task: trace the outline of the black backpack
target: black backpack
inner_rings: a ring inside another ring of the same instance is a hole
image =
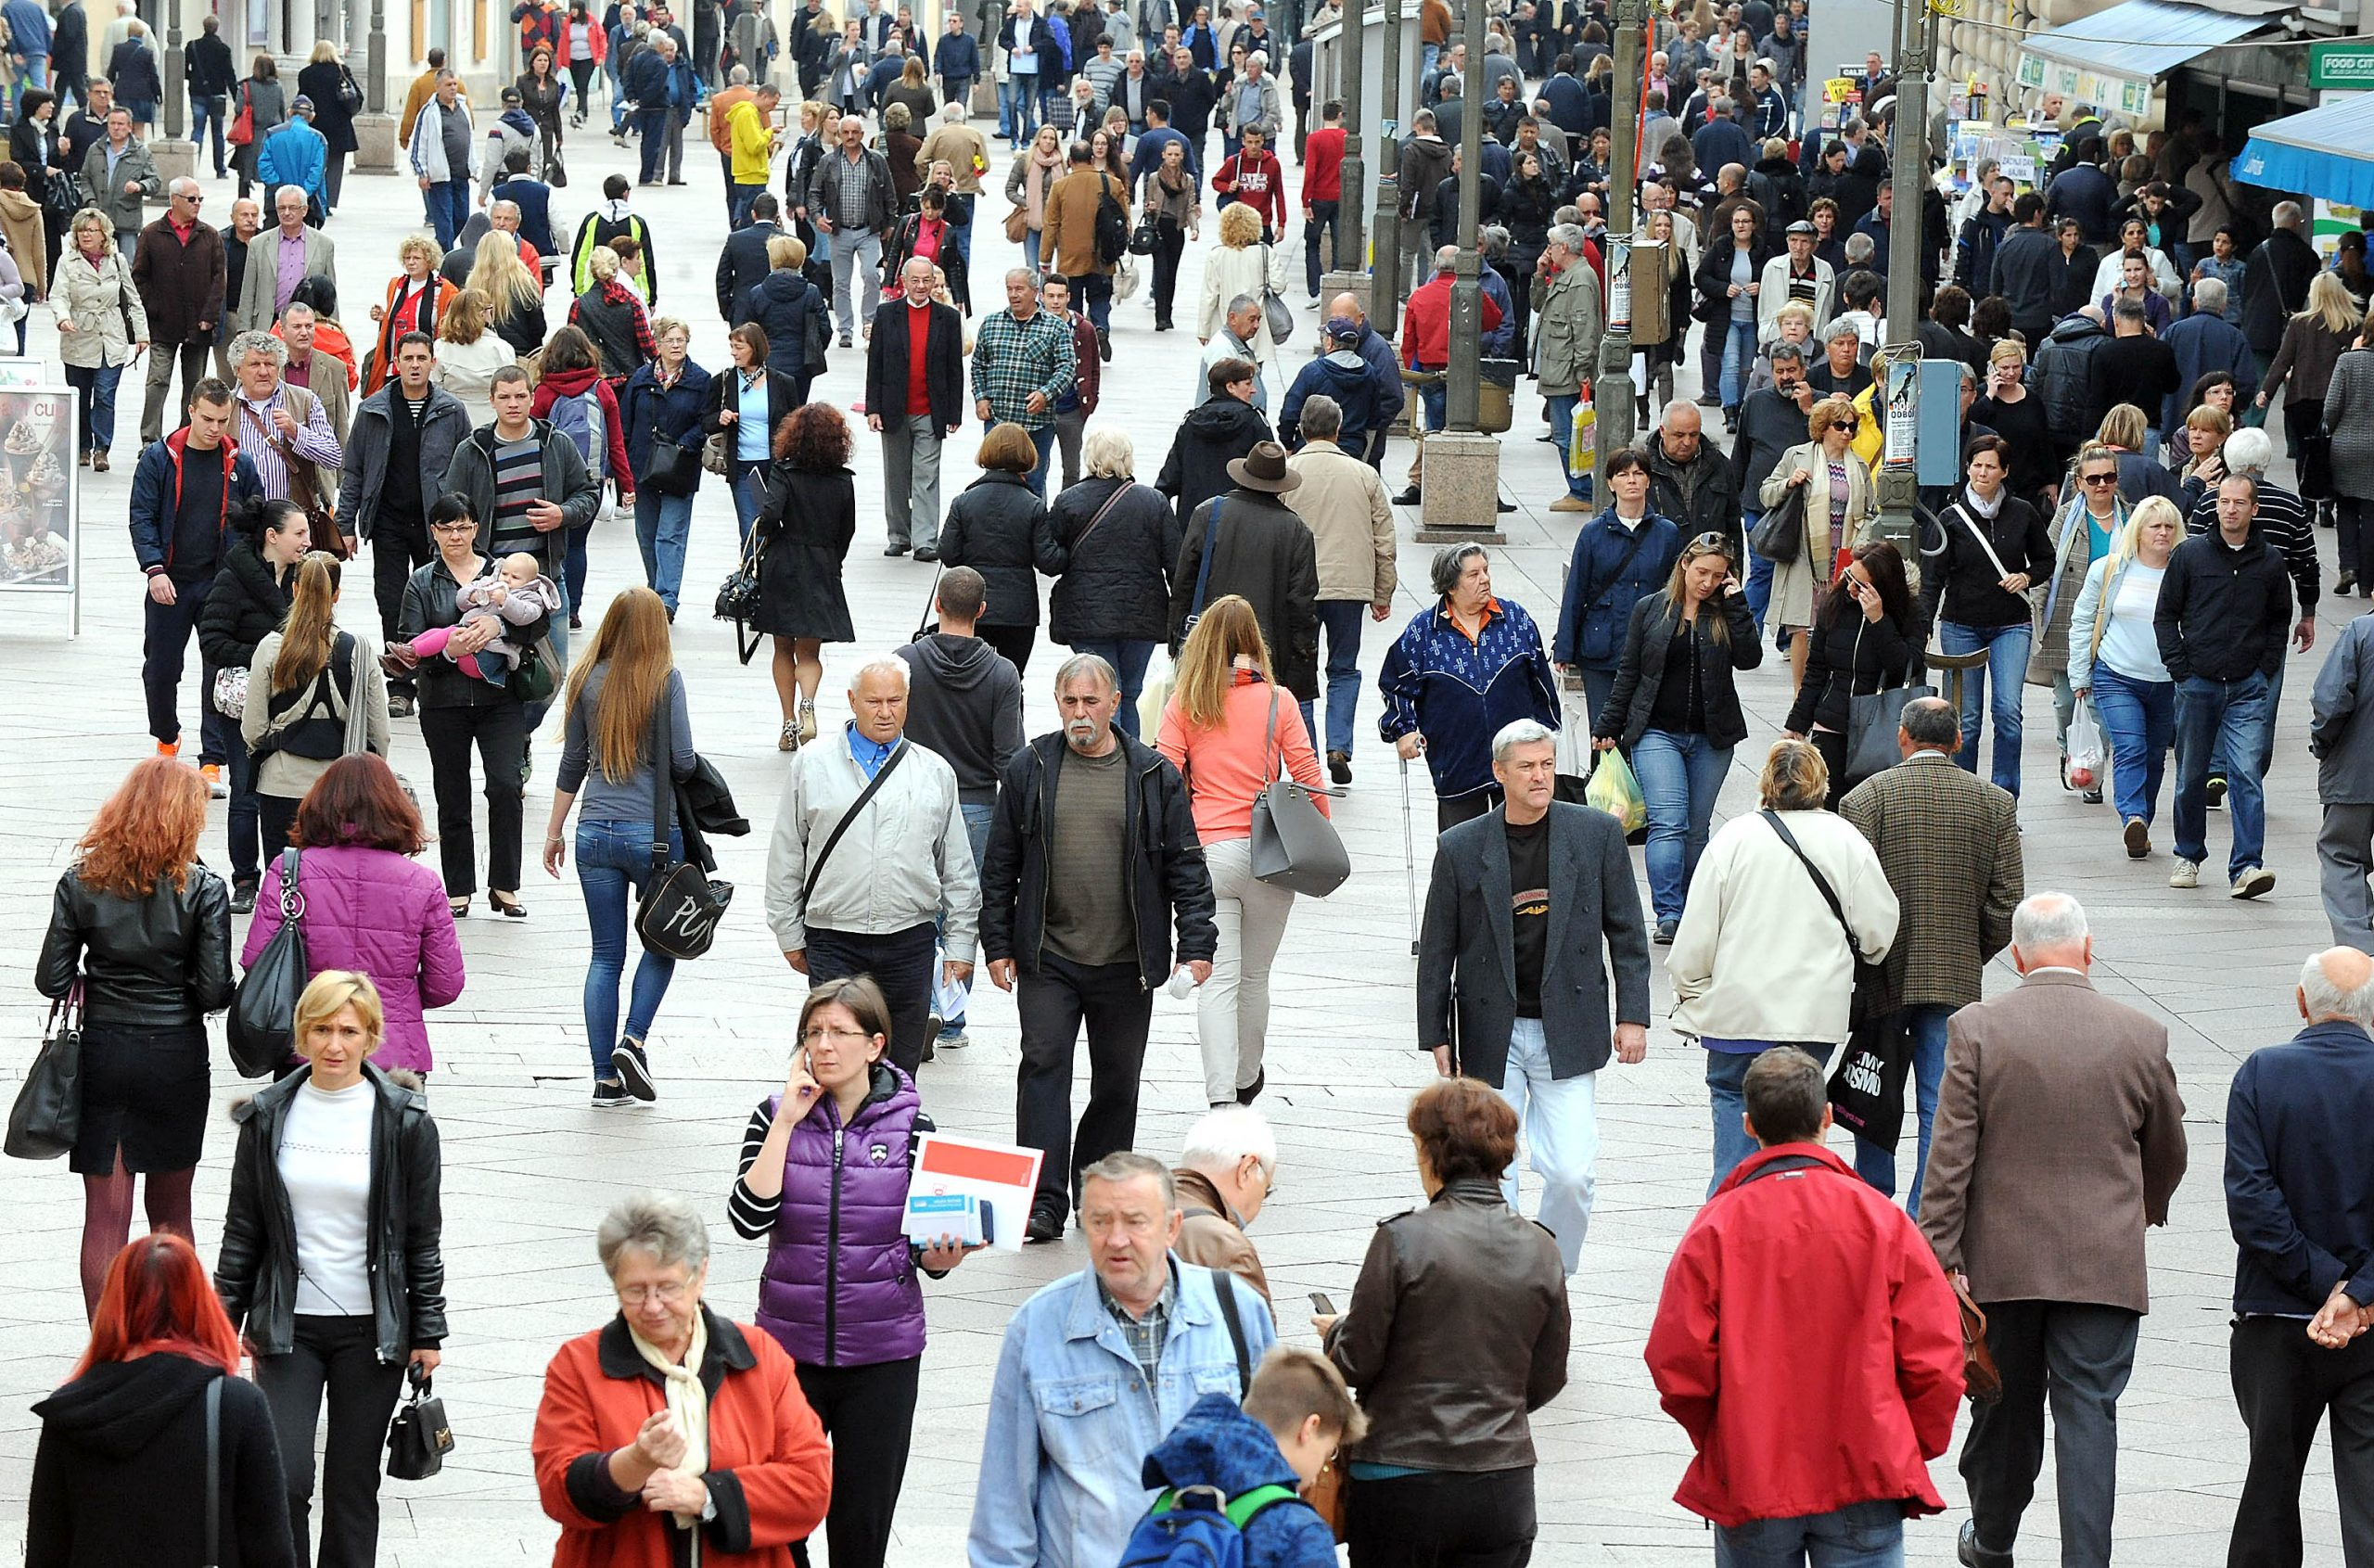
[[[1129,249],[1130,233],[1126,210],[1112,193],[1110,176],[1100,173],[1098,202],[1093,233],[1095,255],[1100,267],[1116,267]]]

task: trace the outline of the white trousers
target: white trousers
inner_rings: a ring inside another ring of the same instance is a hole
[[[1261,1073],[1270,1010],[1270,975],[1294,902],[1294,893],[1258,881],[1252,875],[1249,838],[1235,838],[1206,844],[1205,858],[1214,892],[1218,949],[1210,977],[1196,992],[1198,1030],[1209,1104],[1231,1103]]]
[[[1596,1073],[1554,1080],[1541,1020],[1519,1018],[1514,1021],[1502,1083],[1495,1087],[1518,1113],[1521,1138],[1532,1169],[1544,1187],[1538,1218],[1554,1236],[1566,1271],[1575,1273],[1589,1223],[1600,1138],[1596,1118]],[[1517,1166],[1513,1161],[1502,1185],[1509,1205],[1521,1213]]]

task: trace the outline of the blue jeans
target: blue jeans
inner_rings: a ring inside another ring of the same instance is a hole
[[[1155,644],[1150,641],[1090,639],[1077,641],[1070,644],[1075,654],[1091,654],[1103,658],[1115,669],[1119,683],[1120,707],[1115,716],[1115,724],[1133,738],[1140,738],[1138,703]]]
[[[115,431],[115,410],[118,389],[123,366],[103,364],[96,367],[65,366],[68,382],[79,394],[83,418],[83,448],[88,452],[104,453],[110,451]]]
[[[1046,497],[1046,479],[1050,464],[1057,446],[1056,431],[1051,416],[1048,423],[1035,429],[1025,428],[1037,450],[1037,465],[1026,478],[1027,488],[1043,502]],[[993,418],[983,422],[985,435],[999,422]]]
[[[2175,701],[2177,775],[2174,805],[2176,855],[2197,863],[2206,861],[2206,782],[2214,754],[2228,759],[2227,804],[2233,822],[2228,880],[2261,864],[2265,826],[2265,806],[2261,776],[2254,768],[2230,765],[2233,759],[2256,759],[2266,720],[2268,681],[2255,670],[2241,681],[2223,682],[2194,676],[2177,682]]]
[[[670,108],[647,108],[638,107],[636,113],[640,147],[639,182],[646,185],[656,183],[662,175],[672,111]]]
[[[467,223],[471,209],[470,181],[466,177],[432,183],[422,192],[426,216],[441,248],[449,251],[453,248],[457,237]]]
[[[1995,729],[1992,782],[2017,797],[2020,792],[2023,687],[2032,643],[2033,630],[2027,621],[1997,628],[1975,627],[1942,620],[1937,628],[1943,651],[1955,656],[1986,651],[1987,664],[1964,671],[1960,712],[1962,747],[1956,759],[1966,771],[1976,772],[1983,706],[1990,712]],[[1985,704],[1990,680],[1993,686],[1992,705]]]
[[[764,507],[766,472],[770,465],[765,461],[747,461],[734,456],[729,459],[729,479],[736,512],[739,542],[747,545],[751,529]]]
[[[1019,149],[1034,136],[1040,116],[1039,72],[1021,75],[1009,75],[1000,85],[1001,132],[1010,134],[1009,138]]]
[[[2255,771],[2262,784],[2273,762],[2274,728],[2279,714],[2280,701],[2285,681],[2285,666],[2279,662],[2277,670],[2268,679],[2262,722],[2259,728],[2260,744],[2256,758]],[[2234,770],[2230,755],[2222,745],[2212,760],[2212,774],[2225,777]]]
[[[1910,1007],[1912,1059],[1910,1076],[1916,1086],[1918,1141],[1913,1183],[1905,1206],[1908,1216],[1918,1218],[1933,1125],[1945,1065],[1948,1020],[1958,1009],[1946,1004],[1925,1004]],[[1857,1139],[1855,1162],[1857,1172],[1868,1184],[1884,1195],[1895,1195],[1898,1153]]]
[[[1771,588],[1775,567],[1771,560],[1759,555],[1750,545],[1748,549],[1749,567],[1743,585],[1743,594],[1760,636],[1764,630],[1771,595]],[[1762,518],[1761,509],[1742,509],[1742,539],[1745,540],[1753,535]]]
[[[1713,1124],[1713,1172],[1706,1191],[1709,1197],[1742,1161],[1756,1152],[1759,1145],[1746,1134],[1742,1121],[1744,1111],[1743,1081],[1749,1068],[1763,1051],[1789,1043],[1806,1052],[1826,1068],[1835,1044],[1790,1041],[1767,1041],[1749,1051],[1707,1050],[1704,1078],[1709,1090]]]
[[[1727,411],[1736,413],[1742,397],[1745,379],[1756,358],[1757,324],[1752,315],[1746,320],[1728,320],[1721,352],[1719,391],[1722,406]]]
[[[1370,611],[1366,600],[1320,600],[1316,606],[1326,645],[1326,752],[1351,752],[1354,737],[1354,715],[1360,681],[1359,666],[1363,624]],[[1301,704],[1307,730],[1316,744],[1320,732],[1314,701]]]
[[[586,582],[590,567],[588,549],[592,525],[591,521],[582,527],[568,529],[563,563],[563,585],[571,610],[581,617],[582,607],[587,604]]]
[[[995,808],[992,802],[965,802],[959,805],[965,826],[968,843],[977,874],[985,861],[986,851],[994,820]],[[964,1032],[966,1021],[965,1010],[961,1004],[952,1015],[944,1017],[940,1035],[942,1039]],[[962,983],[963,993],[969,998],[973,981],[969,977]]]
[[[225,147],[223,139],[228,104],[224,97],[192,95],[190,99],[191,118],[190,139],[194,147],[205,146],[211,141],[213,168],[217,178],[225,177]]]
[[[1550,395],[1547,399],[1551,433],[1556,445],[1568,493],[1576,498],[1588,500],[1591,492],[1591,479],[1589,474],[1576,475],[1568,463],[1574,419],[1580,403],[1579,394]]]
[[[1758,1520],[1738,1526],[1717,1526],[1715,1533],[1716,1568],[1900,1568],[1904,1562],[1902,1505],[1892,1499],[1856,1504],[1820,1514],[1782,1519]]]
[[[694,502],[691,496],[666,495],[646,487],[638,487],[635,498],[635,528],[648,584],[672,615],[677,610]]]
[[[652,863],[652,822],[581,822],[576,834],[577,871],[587,911],[592,949],[583,989],[583,1009],[594,1077],[612,1077],[612,1055],[619,1036],[619,1001],[632,918],[628,895],[631,886],[639,897],[657,873]],[[636,964],[624,1035],[637,1041],[645,1040],[673,975],[675,961],[646,949]],[[682,836],[670,830],[670,860],[682,857]]]
[[[1731,747],[1716,747],[1704,733],[1678,733],[1650,728],[1635,746],[1629,759],[1645,799],[1649,821],[1644,858],[1656,921],[1680,920],[1689,886],[1708,838],[1715,804],[1731,759]]]
[[[2176,733],[2176,688],[2173,682],[2146,682],[2125,677],[2098,658],[2092,668],[2091,697],[2111,750],[2113,797],[2122,822],[2136,817],[2150,824],[2156,817],[2156,804]]]

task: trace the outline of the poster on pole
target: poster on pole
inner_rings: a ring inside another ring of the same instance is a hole
[[[75,594],[79,588],[76,399],[70,387],[0,389],[0,592]]]

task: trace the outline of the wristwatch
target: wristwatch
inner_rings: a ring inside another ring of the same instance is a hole
[[[715,1521],[718,1515],[718,1510],[715,1498],[708,1491],[704,1482],[704,1501],[699,1516],[702,1523],[710,1523]]]

